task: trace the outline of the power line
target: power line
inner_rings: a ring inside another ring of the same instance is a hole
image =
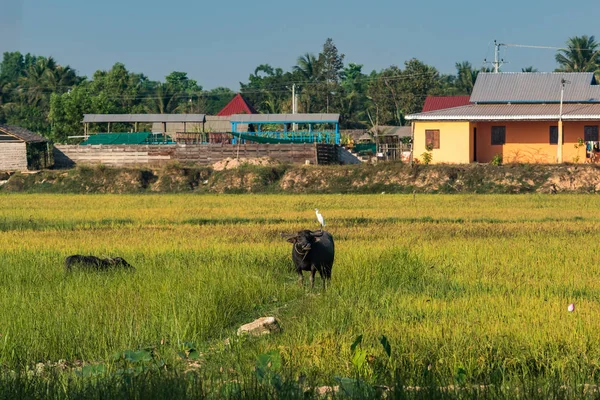
[[[244,89],[240,90],[245,94],[284,93],[288,92],[287,87],[291,84],[295,84],[299,86],[318,86],[324,84],[326,81],[290,81],[274,85],[269,85],[260,88]],[[201,92],[189,94],[184,93],[171,96],[161,96],[143,95],[129,96],[125,95],[121,96],[107,96],[111,99],[129,99],[133,100],[140,99],[186,98],[192,98],[197,97],[201,98],[220,97],[230,97],[236,93],[217,93]],[[378,81],[392,81],[407,80],[419,77],[441,75],[437,70],[418,73],[408,74],[402,74],[387,76],[383,76],[379,75],[374,77],[366,76],[349,81],[351,83],[356,83]],[[9,88],[9,90],[3,90],[3,93],[33,94],[40,93],[53,94],[51,93],[66,94],[66,90],[60,93],[55,89],[74,89],[79,86],[64,86],[58,86],[54,88],[47,88],[42,86],[20,87]],[[153,89],[137,88],[142,91],[147,90],[151,91]]]

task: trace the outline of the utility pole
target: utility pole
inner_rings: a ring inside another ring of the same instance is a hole
[[[493,69],[494,73],[498,73],[499,72],[499,68],[504,64],[504,60],[500,58],[500,47],[502,46],[506,46],[506,44],[502,43],[498,43],[495,39],[494,42],[494,60],[491,64],[493,65]],[[486,58],[485,60],[484,58],[484,63],[488,63]]]
[[[500,46],[502,46],[503,45],[496,42],[498,41],[494,40],[494,48],[495,46],[494,55],[494,64],[493,62],[494,68],[494,72],[497,73],[499,72],[500,64],[499,56],[500,50]]]
[[[292,86],[292,114],[296,114],[297,112],[297,105],[296,90],[296,86],[295,82]],[[297,125],[298,124],[294,123],[292,125],[292,130],[295,132],[297,129]]]
[[[557,155],[557,162],[562,164],[563,160],[562,152],[563,142],[563,125],[562,118],[563,106],[564,92],[565,84],[571,83],[563,78],[561,80],[561,87],[560,104],[559,109],[558,132]]]

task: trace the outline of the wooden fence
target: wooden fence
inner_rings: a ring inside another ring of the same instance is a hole
[[[150,166],[159,166],[172,161],[202,165],[209,165],[227,158],[236,158],[239,154],[239,158],[250,158],[267,157],[284,162],[304,164],[308,159],[311,164],[317,163],[317,154],[315,144],[243,144],[239,146],[230,144],[186,145],[96,145],[81,146],[77,145],[56,145],[54,149],[54,158],[56,167],[70,167],[76,164],[103,164],[111,166],[131,166],[135,165]]]

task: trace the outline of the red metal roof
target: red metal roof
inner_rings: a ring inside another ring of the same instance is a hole
[[[249,105],[246,101],[241,95],[242,94],[237,94],[216,116],[230,116],[236,114],[259,114],[251,105]]]
[[[426,112],[462,106],[470,104],[470,96],[427,96],[423,108],[422,112]]]

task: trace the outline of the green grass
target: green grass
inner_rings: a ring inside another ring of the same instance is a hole
[[[600,198],[593,195],[179,195],[0,195],[0,392],[12,397],[101,398],[161,398],[163,392],[174,396],[303,397],[297,386],[339,385],[337,377],[358,378],[370,386],[396,386],[397,396],[418,397],[581,397],[586,386],[600,382],[600,341],[597,319],[600,308],[600,253],[597,249]],[[299,286],[291,266],[290,247],[278,234],[305,228],[317,229],[313,208],[320,208],[337,243],[332,283],[326,292]],[[121,255],[138,269],[134,272],[64,274],[63,259],[69,254]],[[282,333],[256,339],[237,339],[235,333],[238,326],[264,315],[276,315],[281,321]],[[152,361],[114,360],[114,353],[145,350]],[[268,353],[275,358],[265,379],[259,363]],[[385,335],[392,348],[389,358],[379,340]],[[412,386],[431,389],[401,393],[399,389]],[[242,391],[227,391],[233,381],[239,383]],[[64,371],[50,365],[66,359]],[[566,305],[575,302],[577,311],[568,314]],[[351,345],[360,334],[363,342],[352,350]],[[44,372],[35,372],[37,363],[45,363]],[[445,390],[451,385],[463,385],[464,389]]]

